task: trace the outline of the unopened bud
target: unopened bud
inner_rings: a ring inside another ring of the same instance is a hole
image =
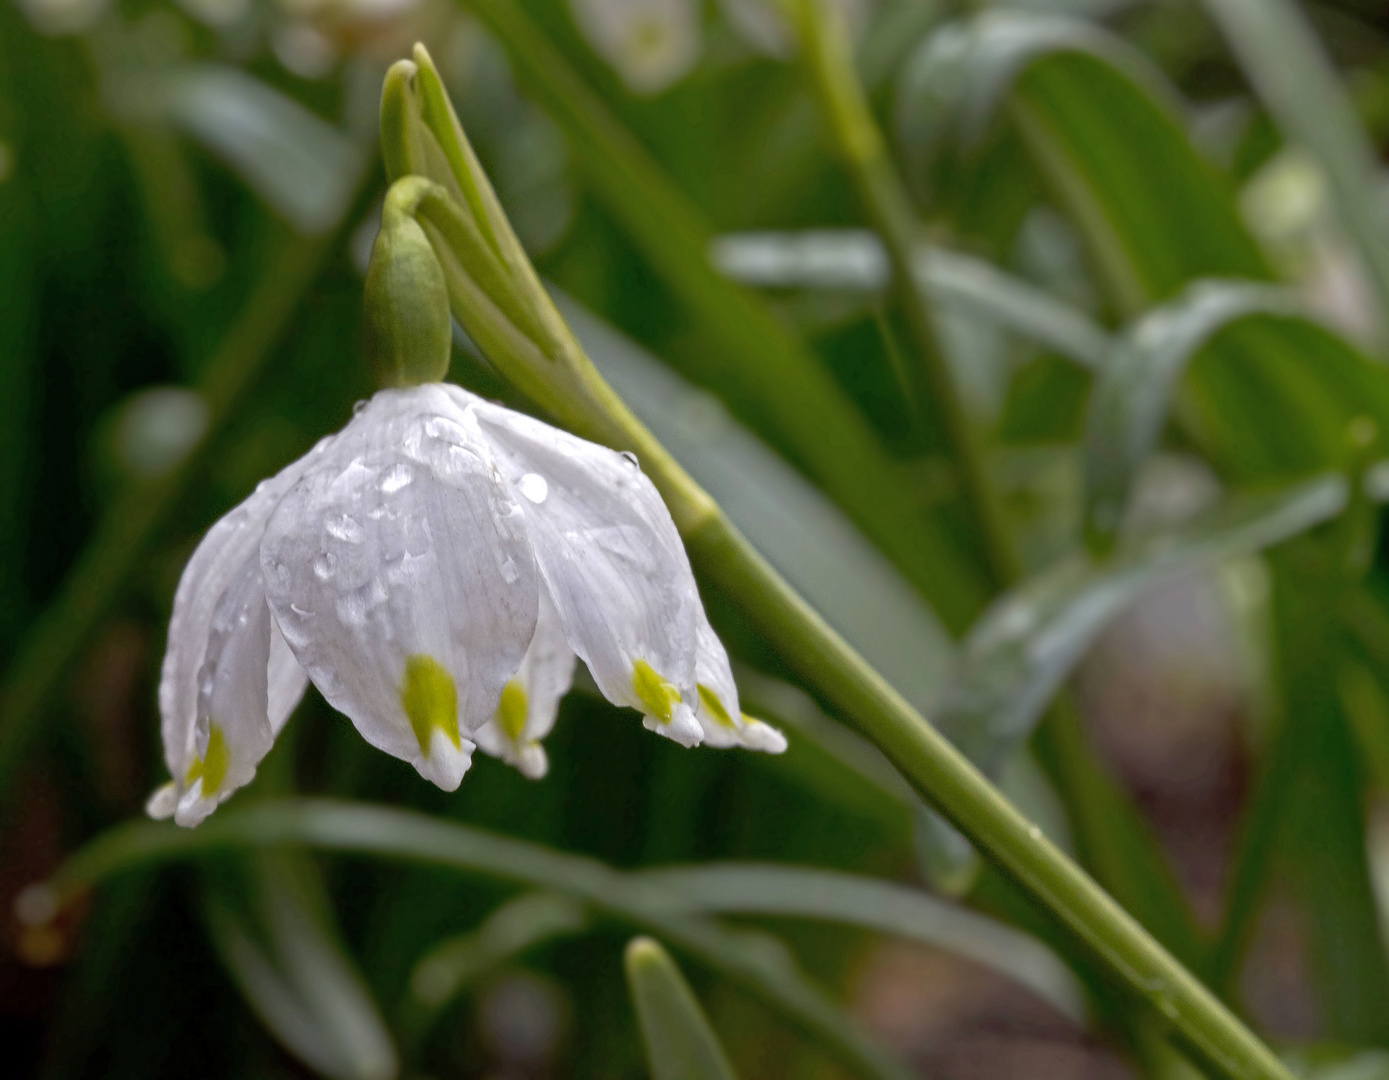
[[[444,274],[430,242],[409,208],[400,204],[395,186],[387,196],[381,229],[374,244],[365,284],[365,349],[377,374],[379,384],[385,387],[411,386],[445,379],[451,358],[452,326]]]

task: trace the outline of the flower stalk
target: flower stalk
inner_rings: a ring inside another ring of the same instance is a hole
[[[708,496],[627,409],[583,353],[527,262],[448,102],[426,50],[417,45],[414,64],[398,63],[389,77],[383,139],[393,180],[417,167],[445,193],[418,203],[426,232],[436,246],[455,314],[497,367],[538,405],[583,437],[639,453],[643,469],[663,495],[695,565],[727,594],[737,598],[754,625],[804,678],[884,752],[920,794],[1101,960],[1114,979],[1170,1023],[1173,1037],[1217,1076],[1287,1080],[1290,1074],[1266,1047],[1077,865],[1053,845],[807,605],[742,536]],[[439,224],[451,220],[437,201],[447,196],[461,220],[450,235]]]

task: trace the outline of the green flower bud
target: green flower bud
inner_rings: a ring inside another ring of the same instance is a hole
[[[451,356],[452,326],[444,274],[425,231],[413,216],[415,193],[411,185],[396,184],[388,193],[383,210],[382,226],[374,245],[365,284],[365,348],[382,387],[395,387],[442,381],[447,373]]]

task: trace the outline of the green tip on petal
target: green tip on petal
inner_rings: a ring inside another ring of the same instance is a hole
[[[519,741],[524,730],[527,716],[528,703],[525,689],[519,680],[512,678],[503,689],[498,709],[498,719],[503,730],[513,742]]]
[[[635,662],[632,682],[633,690],[648,714],[664,722],[669,722],[672,718],[675,706],[680,703],[682,696],[679,689],[659,675],[646,660],[639,659]]]
[[[412,726],[422,753],[428,758],[433,730],[439,730],[457,747],[461,746],[457,715],[457,691],[453,678],[437,660],[427,654],[415,654],[407,658],[404,680],[401,691],[401,704]]]
[[[702,683],[697,687],[701,705],[719,725],[735,730],[738,726],[714,690]]]
[[[189,787],[200,778],[202,779],[202,793],[204,797],[214,796],[224,782],[230,763],[229,751],[222,730],[213,723],[210,727],[206,754],[201,758],[194,758],[188,769],[184,779],[184,786]]]

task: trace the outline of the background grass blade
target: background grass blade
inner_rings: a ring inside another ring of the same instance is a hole
[[[937,245],[916,245],[913,264],[918,286],[929,291],[938,305],[989,320],[1027,340],[1053,350],[1085,368],[1096,370],[1103,364],[1110,343],[1108,333],[1087,316],[1034,284],[1004,271],[987,260]],[[722,272],[744,284],[760,287],[878,293],[887,285],[890,271],[883,245],[871,231],[856,229],[821,229],[796,232],[764,231],[720,234],[711,245],[711,259]]]
[[[113,829],[73,858],[51,882],[60,897],[90,886],[110,874],[154,862],[194,857],[228,849],[252,849],[291,844],[426,863],[547,889],[557,889],[592,902],[596,907],[642,926],[723,975],[774,1010],[851,1069],[871,1078],[906,1080],[906,1071],[853,1027],[825,997],[785,963],[743,946],[716,925],[670,915],[676,903],[656,889],[635,887],[630,878],[592,859],[563,853],[409,811],[364,806],[330,800],[300,799],[267,801],[238,812],[222,814],[194,830],[137,822]]]
[[[1192,285],[1174,301],[1150,311],[1124,334],[1095,384],[1088,412],[1084,457],[1086,534],[1093,548],[1103,553],[1112,547],[1140,467],[1156,447],[1171,416],[1184,372],[1206,343],[1227,328],[1253,315],[1270,316],[1282,324],[1290,320],[1308,321],[1293,297],[1286,291],[1259,284],[1205,281]],[[1357,361],[1355,350],[1322,328],[1323,334]]]
[[[1024,985],[1078,1023],[1085,1023],[1086,1013],[1082,992],[1072,975],[1051,951],[1039,945],[1036,940],[1000,923],[914,889],[844,874],[770,865],[708,864],[696,867],[643,871],[639,879],[657,884],[690,912],[791,916],[838,922],[888,933],[963,956]]]
[[[643,937],[631,940],[625,951],[624,962],[630,993],[637,1012],[652,1080],[734,1080],[733,1070],[697,1000],[674,962],[655,940]]]
[[[473,931],[442,940],[416,961],[410,973],[407,995],[400,1008],[400,1026],[406,1046],[417,1045],[453,999],[528,950],[555,939],[583,932],[591,922],[585,904],[560,893],[537,892],[524,894],[499,906]]]
[[[292,1054],[323,1076],[338,1080],[390,1080],[398,1074],[396,1055],[389,1032],[358,970],[343,948],[332,922],[326,892],[314,866],[304,856],[281,852],[257,854],[248,863],[249,910],[242,912],[236,892],[211,884],[203,890],[204,912],[212,942],[251,1008]]]
[[[1199,564],[1261,549],[1289,539],[1337,515],[1346,504],[1346,484],[1340,477],[1324,477],[1277,493],[1234,500],[1172,532],[1154,535],[1098,567],[1082,557],[1060,564],[1004,595],[984,616],[963,643],[958,671],[937,712],[937,722],[970,758],[992,773],[1030,734],[1052,696],[1099,631],[1141,592],[1169,575]]]

